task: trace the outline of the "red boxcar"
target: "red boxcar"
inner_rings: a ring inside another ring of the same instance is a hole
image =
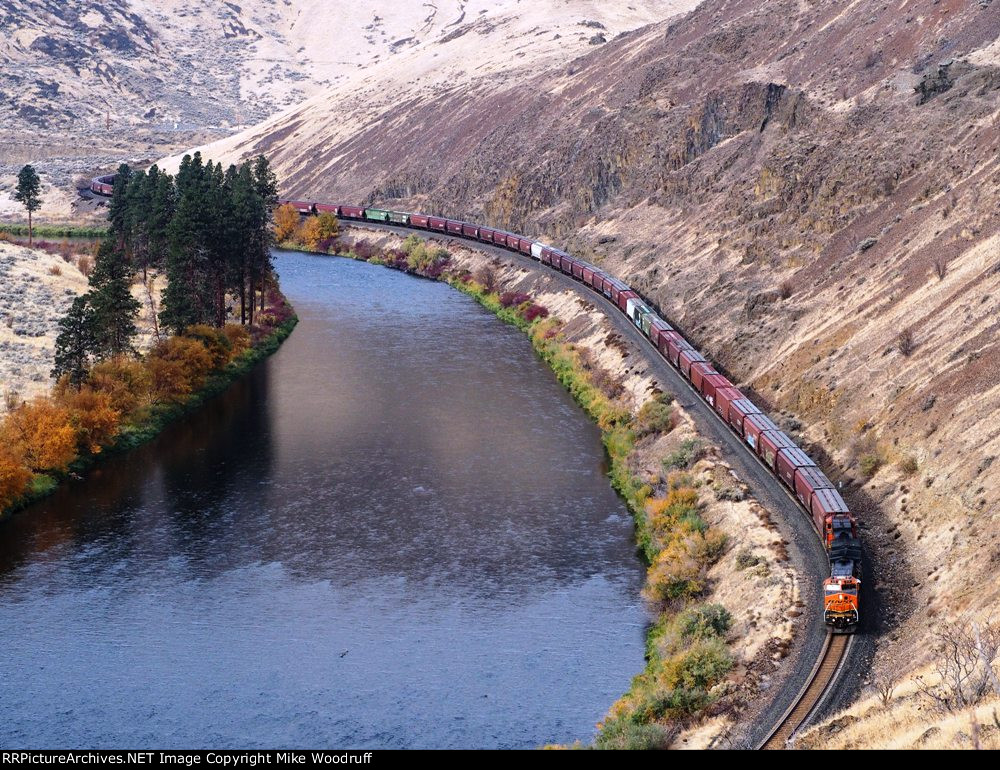
[[[701,393],[703,392],[704,380],[706,376],[718,374],[709,361],[699,361],[690,365],[690,376],[691,382],[695,389]]]
[[[291,205],[301,214],[310,214],[314,212],[313,203],[308,201],[300,201],[295,200],[287,202]],[[359,211],[363,211],[361,208]]]
[[[446,232],[453,234],[461,235],[463,231],[463,223],[458,221],[450,220],[446,220]]]
[[[413,226],[426,229],[428,227],[429,219],[426,215],[422,215],[410,214],[410,222],[411,226]]]
[[[669,360],[669,352],[671,344],[676,345],[684,340],[679,333],[672,329],[668,331],[661,332],[657,345],[658,349],[663,356]]]
[[[706,398],[713,406],[724,422],[728,422],[729,407],[732,402],[743,398],[744,394],[722,375],[713,375],[706,384]]]
[[[437,217],[429,217],[428,222],[429,229],[436,230],[443,232],[446,231],[447,221],[446,219]]]
[[[753,415],[762,414],[760,410],[748,399],[744,397],[733,401],[729,405],[728,421],[731,426],[741,437],[744,436],[744,424],[747,418]]]
[[[316,203],[315,206],[317,213],[331,213],[338,216],[340,212],[340,207],[334,204]]]
[[[542,249],[540,259],[540,263],[548,265],[552,265],[553,255],[553,249],[546,247]]]
[[[526,255],[531,256],[531,248],[533,241],[523,238],[519,238],[518,248],[520,252]]]
[[[638,294],[630,289],[625,290],[619,290],[617,300],[617,305],[623,312],[626,310],[627,300],[630,299],[638,299]]]
[[[654,345],[659,351],[660,348],[662,336],[666,333],[672,331],[672,327],[666,322],[661,319],[658,319],[651,321],[650,326],[649,338]]]
[[[772,471],[776,471],[776,460],[778,452],[783,449],[790,448],[797,448],[793,441],[785,434],[780,431],[767,431],[760,434],[757,449],[758,454],[764,462]]]
[[[714,406],[717,406],[718,397],[721,391],[728,389],[735,389],[735,386],[723,375],[716,372],[705,377],[701,391],[700,391],[707,401]],[[725,420],[728,412],[720,412]],[[736,397],[742,397],[742,393],[741,395]]]
[[[794,490],[794,479],[797,468],[815,467],[815,463],[804,451],[797,447],[787,447],[781,449],[777,454],[776,466],[779,478],[790,488]]]
[[[473,238],[478,238],[479,229],[476,225],[466,224],[462,224],[462,235],[466,237]]]
[[[817,466],[808,466],[797,469],[794,480],[794,491],[798,500],[811,512],[811,501],[814,492],[821,489],[833,489],[834,485]]]
[[[564,254],[561,257],[561,263],[560,268],[562,272],[568,275],[572,275],[576,261],[568,255]]]
[[[584,268],[582,263],[578,261],[574,260],[572,271],[572,274],[574,278],[581,280],[583,279],[583,272]]]
[[[584,283],[592,286],[594,277],[594,271],[592,267],[585,265],[581,266],[582,275],[582,279]]]
[[[746,442],[756,453],[759,438],[761,434],[767,431],[780,432],[778,426],[768,417],[762,413],[758,414],[749,415],[744,422],[743,429],[744,438]]]
[[[668,358],[675,367],[679,368],[680,364],[680,353],[686,350],[694,350],[693,346],[682,337],[676,340],[671,339],[668,344]]]
[[[728,422],[728,411],[730,403],[743,397],[743,394],[722,375],[714,375],[712,379],[706,383],[706,390],[710,390],[714,387],[716,392],[707,394],[705,398],[724,422]]]
[[[364,215],[364,208],[360,207],[344,205],[340,207],[341,209],[340,218],[356,219],[362,219]]]
[[[705,357],[699,352],[692,347],[680,350],[679,359],[679,367],[681,372],[684,377],[690,380],[690,368],[693,363],[701,361],[706,361]]]
[[[508,234],[503,231],[495,230],[493,236],[493,241],[495,245],[502,247],[507,247],[507,242]]]
[[[481,242],[490,243],[492,244],[494,241],[494,230],[490,228],[480,227],[479,229],[478,238]]]

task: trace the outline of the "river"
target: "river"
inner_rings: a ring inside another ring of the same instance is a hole
[[[630,517],[607,482],[599,433],[532,352],[527,338],[448,286],[351,260],[278,252],[280,280],[302,321],[281,349],[243,381],[142,448],[99,465],[85,480],[64,485],[55,495],[0,525],[0,748],[199,747],[525,747],[592,739],[596,723],[642,668],[646,613],[639,595],[642,578]]]

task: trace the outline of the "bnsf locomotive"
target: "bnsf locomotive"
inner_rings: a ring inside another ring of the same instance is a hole
[[[857,628],[860,617],[861,551],[855,518],[832,482],[792,440],[680,334],[625,283],[596,266],[549,245],[499,229],[428,215],[300,200],[284,200],[304,215],[329,212],[341,219],[374,222],[445,234],[503,248],[533,258],[542,264],[570,276],[611,301],[646,336],[652,345],[693,387],[710,404],[720,419],[743,440],[746,446],[789,490],[812,519],[830,559],[830,577],[824,581],[824,621],[833,631],[851,633]],[[111,195],[114,175],[95,178],[90,189],[100,195]]]

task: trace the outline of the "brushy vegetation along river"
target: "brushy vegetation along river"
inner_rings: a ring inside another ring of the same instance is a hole
[[[525,747],[592,738],[595,724],[643,666],[645,613],[639,596],[643,568],[636,555],[631,520],[605,478],[599,433],[533,353],[526,337],[450,287],[356,261],[280,252],[277,260],[282,286],[302,320],[289,340],[245,381],[139,450],[100,465],[86,481],[68,484],[48,500],[0,525],[0,628],[6,653],[0,659],[3,746],[191,746]]]

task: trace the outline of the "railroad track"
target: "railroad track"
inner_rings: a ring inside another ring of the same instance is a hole
[[[848,660],[854,636],[826,632],[821,645],[816,638],[813,649],[818,648],[815,661],[794,700],[781,715],[763,740],[751,745],[758,749],[784,749],[791,738],[817,714],[832,686],[837,680]],[[720,420],[714,409],[710,408],[690,383],[664,361],[660,362],[655,356],[648,358],[667,379],[676,383],[675,395],[680,398],[682,392],[693,394],[692,402],[684,405],[696,411],[700,409],[708,414],[709,425],[699,426],[699,430],[719,426]],[[769,482],[773,479],[757,455],[747,451],[741,440],[735,438],[724,422],[721,432],[706,432],[722,446],[727,443],[737,456],[733,460],[743,459],[744,477],[756,470]],[[806,538],[813,542],[816,535],[811,518],[802,516],[797,500],[781,483],[772,485],[784,502],[791,505],[787,522],[792,525],[797,518],[807,532]],[[648,340],[638,335],[631,321],[624,322],[615,312],[606,312],[608,319],[620,332],[622,323],[638,342],[641,349]],[[531,258],[501,250],[489,245],[474,244],[479,250],[501,256],[525,264],[532,264]],[[412,231],[379,223],[351,222],[350,225],[366,229],[392,232],[405,236]],[[587,294],[588,299],[607,310],[616,310],[604,296]],[[553,273],[556,279],[574,288],[578,283],[561,273]],[[420,233],[435,240],[447,241],[454,237],[447,234],[435,233]]]
[[[795,701],[789,708],[776,726],[757,748],[763,750],[779,750],[785,748],[788,743],[819,709],[832,683],[836,681],[854,637],[850,635],[828,634],[821,654],[806,684]]]

